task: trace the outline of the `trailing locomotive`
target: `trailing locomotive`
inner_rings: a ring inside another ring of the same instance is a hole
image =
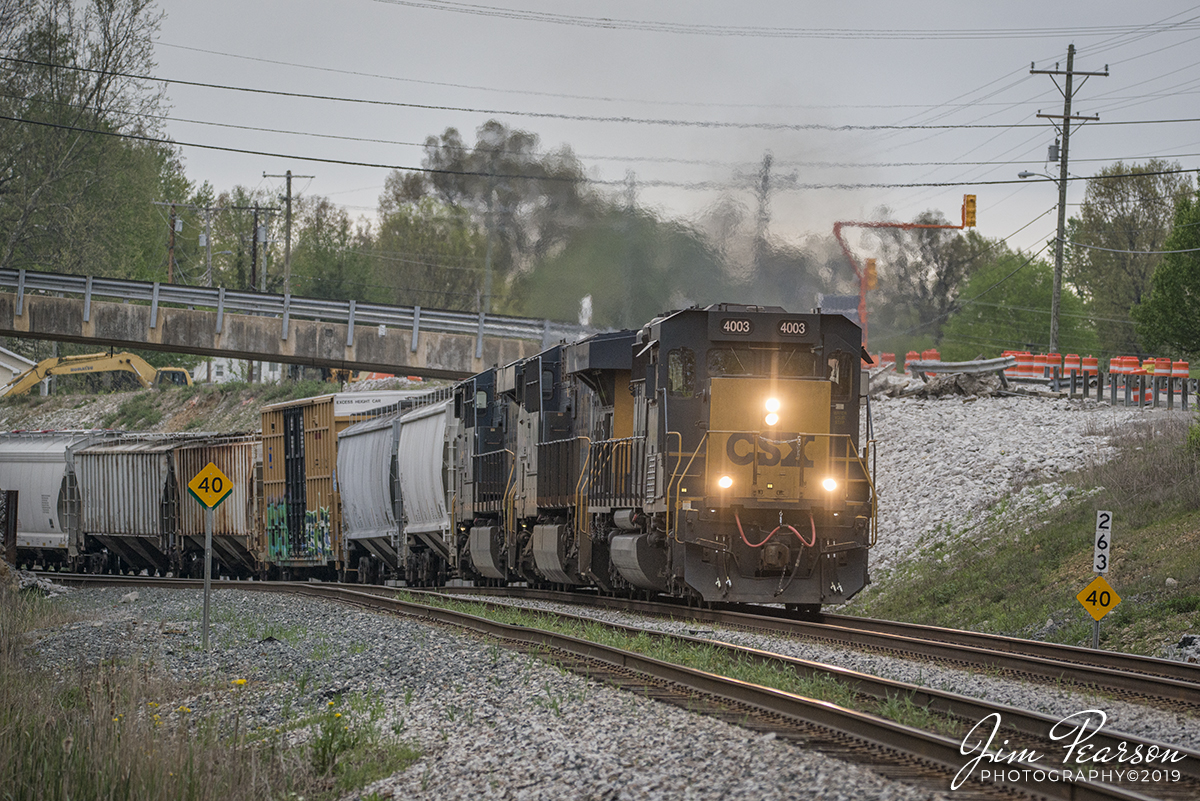
[[[875,537],[875,500],[866,447],[860,448],[860,330],[842,315],[792,315],[779,308],[718,305],[678,311],[654,320],[639,331],[597,335],[577,343],[552,347],[535,357],[475,376],[455,389],[455,415],[460,424],[454,450],[455,568],[478,583],[518,581],[556,585],[593,585],[609,592],[666,594],[703,602],[776,603],[807,609],[847,600],[867,583],[867,552]]]

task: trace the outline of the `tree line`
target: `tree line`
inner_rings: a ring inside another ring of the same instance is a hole
[[[326,197],[301,192],[292,202],[290,290],[298,295],[579,320],[604,328],[637,325],[665,310],[720,301],[780,306],[799,312],[819,306],[826,295],[856,295],[859,282],[832,235],[812,234],[796,242],[767,236],[753,210],[729,193],[693,219],[671,219],[638,204],[634,193],[597,187],[568,145],[546,150],[537,135],[490,119],[468,137],[453,127],[426,138],[421,171],[396,171],[387,176],[374,215],[356,217]],[[284,202],[272,189],[216,186],[188,176],[178,148],[114,134],[162,139],[167,98],[157,86],[124,75],[153,74],[153,42],[162,16],[150,0],[0,0],[0,267],[283,291]],[[1140,164],[1115,163],[1088,180],[1086,196],[1067,233],[1065,281],[1060,314],[1060,350],[1085,354],[1199,354],[1200,209],[1194,179],[1159,159]],[[877,258],[879,286],[868,294],[872,351],[940,348],[944,358],[966,359],[1020,349],[1046,350],[1053,268],[1047,255],[1023,253],[973,230],[947,229],[872,229],[855,243],[861,258]],[[947,224],[941,213],[925,211],[913,222]]]

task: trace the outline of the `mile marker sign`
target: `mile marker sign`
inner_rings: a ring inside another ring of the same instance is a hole
[[[215,509],[232,491],[232,483],[214,463],[210,462],[207,466],[200,470],[187,485],[190,494],[200,503],[210,509]]]

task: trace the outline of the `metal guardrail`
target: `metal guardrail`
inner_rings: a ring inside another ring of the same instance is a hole
[[[931,360],[920,360],[907,363],[907,368],[915,375],[920,376],[925,373],[979,374],[1004,370],[1016,365],[1016,357],[1008,356],[992,359],[963,362],[947,362]]]
[[[482,339],[488,337],[542,341],[544,348],[560,340],[572,342],[602,330],[544,320],[465,312],[426,309],[419,306],[396,306],[233,290],[222,287],[199,287],[25,270],[0,269],[0,289],[10,289],[16,292],[15,314],[22,315],[25,295],[32,292],[81,297],[84,304],[83,321],[89,322],[92,298],[117,298],[124,302],[148,302],[151,306],[151,328],[156,325],[159,303],[214,310],[217,314],[216,332],[222,332],[225,313],[233,313],[282,318],[282,338],[287,339],[289,320],[297,318],[348,324],[347,347],[354,345],[355,325],[372,325],[412,329],[412,351],[416,351],[419,331],[476,336],[476,358],[482,357]]]

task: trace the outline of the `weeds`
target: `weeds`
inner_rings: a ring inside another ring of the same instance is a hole
[[[143,391],[134,395],[119,406],[117,412],[104,416],[101,427],[135,430],[152,428],[160,422],[163,415],[158,406],[157,396],[153,392]]]
[[[350,697],[286,728],[309,737],[282,738],[280,729],[247,732],[240,710],[250,687],[244,677],[225,678],[215,685],[173,681],[159,675],[152,664],[136,659],[84,665],[60,679],[29,665],[23,643],[27,632],[68,623],[73,618],[55,603],[0,585],[0,785],[5,801],[63,801],[84,798],[210,801],[295,797],[331,799],[410,765],[420,755],[393,730],[379,730],[383,707],[376,697]]]

